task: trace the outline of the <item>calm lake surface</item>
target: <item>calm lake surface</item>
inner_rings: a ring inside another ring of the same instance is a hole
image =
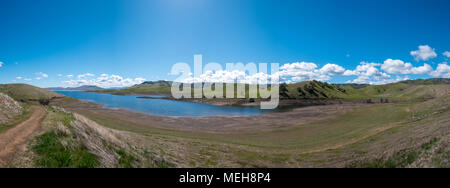
[[[207,104],[161,99],[146,99],[136,98],[140,96],[127,96],[95,93],[79,91],[54,91],[54,92],[82,100],[87,100],[99,104],[103,104],[105,108],[121,108],[143,113],[166,116],[243,116],[256,115],[267,112],[257,107],[242,107],[216,106]],[[142,96],[163,97],[156,95],[140,95]]]

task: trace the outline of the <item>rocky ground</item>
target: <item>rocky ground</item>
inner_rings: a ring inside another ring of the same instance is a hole
[[[10,122],[17,116],[21,114],[23,111],[23,107],[17,102],[7,95],[2,93],[0,93],[0,125],[9,123]]]

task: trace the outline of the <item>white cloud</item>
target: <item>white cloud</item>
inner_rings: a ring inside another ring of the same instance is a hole
[[[128,87],[134,85],[139,84],[145,81],[147,79],[143,78],[133,78],[135,79],[129,78],[123,78],[122,76],[116,75],[110,75],[102,74],[102,75],[96,78],[88,79],[80,79],[74,80],[64,81],[64,83],[71,87],[75,87],[85,85],[93,85],[98,86],[103,88],[120,87]],[[83,78],[88,76],[90,77],[94,77],[88,75],[81,78]]]
[[[79,79],[87,77],[93,77],[96,75],[89,73],[84,73],[86,74],[82,74],[77,76],[78,78]]]
[[[315,80],[326,81],[332,79],[327,74],[326,70],[332,70],[334,66],[330,65],[322,71],[317,69],[318,67],[315,63],[305,62],[298,62],[290,64],[285,64],[279,68],[281,69],[279,75],[284,78],[289,79],[290,77],[291,80],[296,82],[300,81]],[[337,70],[338,72],[342,70]]]
[[[381,75],[381,74],[377,67],[381,65],[377,63],[375,63],[361,62],[360,65],[357,66],[355,71],[361,75],[368,76],[374,76]]]
[[[360,65],[357,66],[355,70],[349,70],[345,71],[343,75],[346,76],[358,76],[357,78],[353,80],[347,81],[348,83],[367,84],[377,84],[386,83],[392,80],[391,76],[381,71],[377,68],[382,65],[378,63],[361,62]]]
[[[16,77],[17,80],[20,80],[24,77]]]
[[[410,74],[412,68],[412,64],[410,63],[404,63],[403,61],[399,60],[387,59],[381,67],[381,69],[391,74]]]
[[[366,76],[362,75],[364,76],[359,76],[355,79],[353,80],[347,81],[347,83],[364,84],[379,85],[392,83],[401,81],[408,80],[409,78],[409,76],[402,77],[400,76],[396,76],[396,79],[393,79],[389,77],[378,77],[374,79],[368,76]]]
[[[0,62],[0,67],[2,67],[4,63],[2,62]]]
[[[280,69],[285,70],[289,70],[296,71],[294,70],[308,71],[312,71],[316,69],[317,67],[318,66],[314,63],[308,62],[296,62],[294,63],[288,64],[284,64],[284,65],[280,67]]]
[[[406,63],[401,60],[398,60],[388,59],[382,64],[381,69],[391,74],[425,74],[429,73],[433,70],[431,66],[427,64],[422,65],[424,66],[419,67],[415,67],[410,63]]]
[[[364,84],[367,84],[371,82],[371,81],[370,77],[366,76],[359,76],[355,79],[350,81],[347,81],[347,83]]]
[[[42,79],[42,76],[44,78],[48,78],[48,75],[44,73],[40,72],[35,74],[39,75]]]
[[[348,70],[343,73],[344,76],[365,76],[369,77],[374,76],[383,76],[384,74],[385,73],[381,73],[377,67],[381,65],[381,64],[376,63],[362,62],[357,66],[355,70]]]
[[[42,72],[37,73],[35,74],[39,76],[34,79],[36,80],[40,80],[44,78],[48,78],[48,75]]]
[[[26,81],[32,81],[32,79],[26,78],[23,79]]]
[[[415,51],[411,51],[410,54],[414,57],[416,61],[420,61],[421,60],[426,61],[433,58],[437,57],[437,55],[434,49],[427,45],[422,45],[417,48],[419,49]]]
[[[325,66],[320,69],[323,73],[326,73],[330,75],[342,75],[344,74],[346,70],[341,66],[334,64],[326,64]]]
[[[202,82],[217,83],[244,83],[251,84],[266,83],[272,79],[275,79],[277,75],[278,76],[279,76],[279,72],[278,74],[271,75],[263,73],[258,73],[250,75],[246,74],[245,72],[236,70],[232,71],[222,70],[221,70],[213,72],[214,71],[207,71],[203,74],[198,77],[191,77],[184,80],[181,82],[188,83],[198,83]]]
[[[443,63],[438,65],[438,66],[435,71],[431,72],[430,75],[434,77],[446,78],[450,78],[450,66],[446,64],[446,62]]]
[[[56,75],[59,77],[60,77],[64,76],[61,74]]]
[[[280,67],[280,71],[272,75],[264,73],[260,73],[249,75],[242,71],[234,70],[236,71],[229,71],[223,70],[212,72],[214,71],[208,71],[197,77],[191,77],[184,80],[182,82],[190,83],[199,82],[231,83],[246,83],[250,84],[263,83],[272,79],[278,79],[283,82],[289,83],[296,82],[312,80],[326,81],[331,79],[330,75],[343,75],[345,71],[344,67],[334,64],[328,64],[318,70],[318,66],[315,63],[309,62],[297,62],[285,64]]]
[[[432,70],[433,72],[433,69],[430,65],[426,64],[424,64],[424,65],[420,67],[416,67],[412,68],[411,73],[414,74],[427,74],[431,72]]]
[[[448,58],[450,58],[450,52],[448,51],[447,51],[442,54]]]
[[[65,77],[69,78],[73,78],[73,75],[68,75]]]
[[[397,76],[393,79],[391,74],[424,74],[429,73],[433,70],[430,65],[426,64],[420,67],[414,67],[409,63],[405,63],[400,60],[387,59],[384,64],[368,62],[362,62],[353,70],[347,70],[341,66],[336,64],[328,64],[319,69],[315,63],[307,62],[298,62],[289,64],[285,64],[280,67],[280,71],[275,75],[271,75],[260,73],[252,75],[248,75],[244,72],[240,71],[208,71],[198,77],[193,77],[183,80],[183,82],[191,83],[196,82],[203,82],[230,83],[234,82],[245,83],[258,83],[259,78],[263,80],[279,76],[280,81],[289,83],[312,80],[326,81],[331,79],[331,76],[339,75],[346,76],[357,76],[356,79],[348,81],[349,83],[370,84],[382,84],[395,82],[409,79],[409,76],[401,77]],[[381,69],[387,72],[382,72]]]

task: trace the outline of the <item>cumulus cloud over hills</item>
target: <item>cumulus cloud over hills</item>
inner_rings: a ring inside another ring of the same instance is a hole
[[[406,63],[401,60],[399,60],[387,59],[381,67],[381,69],[391,74],[426,74],[430,73],[433,69],[430,65],[426,64],[422,66],[418,67],[412,67],[414,66],[410,63]]]
[[[104,88],[119,87],[126,87],[141,83],[145,81],[147,79],[143,78],[125,78],[121,76],[117,75],[113,75],[103,74],[100,76],[95,78],[87,79],[82,79],[65,81],[64,83],[70,86],[94,85]],[[90,77],[94,77],[93,73],[88,75]],[[86,74],[85,73],[83,77],[77,76],[80,78],[85,78]]]
[[[287,63],[280,65],[278,72],[270,73],[245,70],[233,70],[206,70],[200,75],[195,75],[189,71],[187,78],[174,81],[189,83],[205,82],[226,83],[234,83],[234,82],[251,84],[266,83],[271,80],[277,80],[288,83],[311,80],[328,81],[338,77],[349,83],[368,84],[384,84],[408,79],[413,75],[420,75],[432,77],[450,78],[450,67],[445,61],[437,65],[435,71],[429,63],[419,63],[419,61],[427,61],[438,56],[434,48],[427,45],[422,45],[417,47],[419,49],[409,52],[417,62],[412,63],[397,59],[388,58],[381,63],[377,62],[361,62],[353,68],[343,66],[338,64],[328,63],[322,66],[313,62],[299,62]],[[136,78],[126,78],[119,75],[85,73],[76,75],[70,74],[66,75],[58,74],[59,79],[68,79],[64,83],[69,86],[94,85],[105,88],[116,87],[126,87],[141,83],[146,80],[140,77]],[[40,80],[49,77],[46,73],[38,72],[35,80]],[[450,52],[446,51],[442,53],[444,60],[450,57]],[[23,75],[22,77],[17,75],[16,80],[32,81],[28,79]],[[0,62],[0,68],[4,63]]]
[[[443,64],[439,64],[436,70],[431,73],[431,75],[435,77],[450,78],[450,66],[444,63]]]
[[[434,49],[427,45],[421,45],[418,50],[414,51],[411,51],[410,54],[414,57],[416,61],[420,61],[421,60],[426,61],[430,59],[438,57]]]

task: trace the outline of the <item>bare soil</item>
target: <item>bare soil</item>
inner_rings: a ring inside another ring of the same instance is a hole
[[[14,127],[9,129],[4,132],[0,133],[0,167],[8,167],[8,166],[14,157],[16,153],[26,150],[27,142],[32,134],[38,130],[39,131],[40,123],[46,115],[46,111],[43,107],[39,106],[32,106],[31,109],[33,113],[30,118]]]

